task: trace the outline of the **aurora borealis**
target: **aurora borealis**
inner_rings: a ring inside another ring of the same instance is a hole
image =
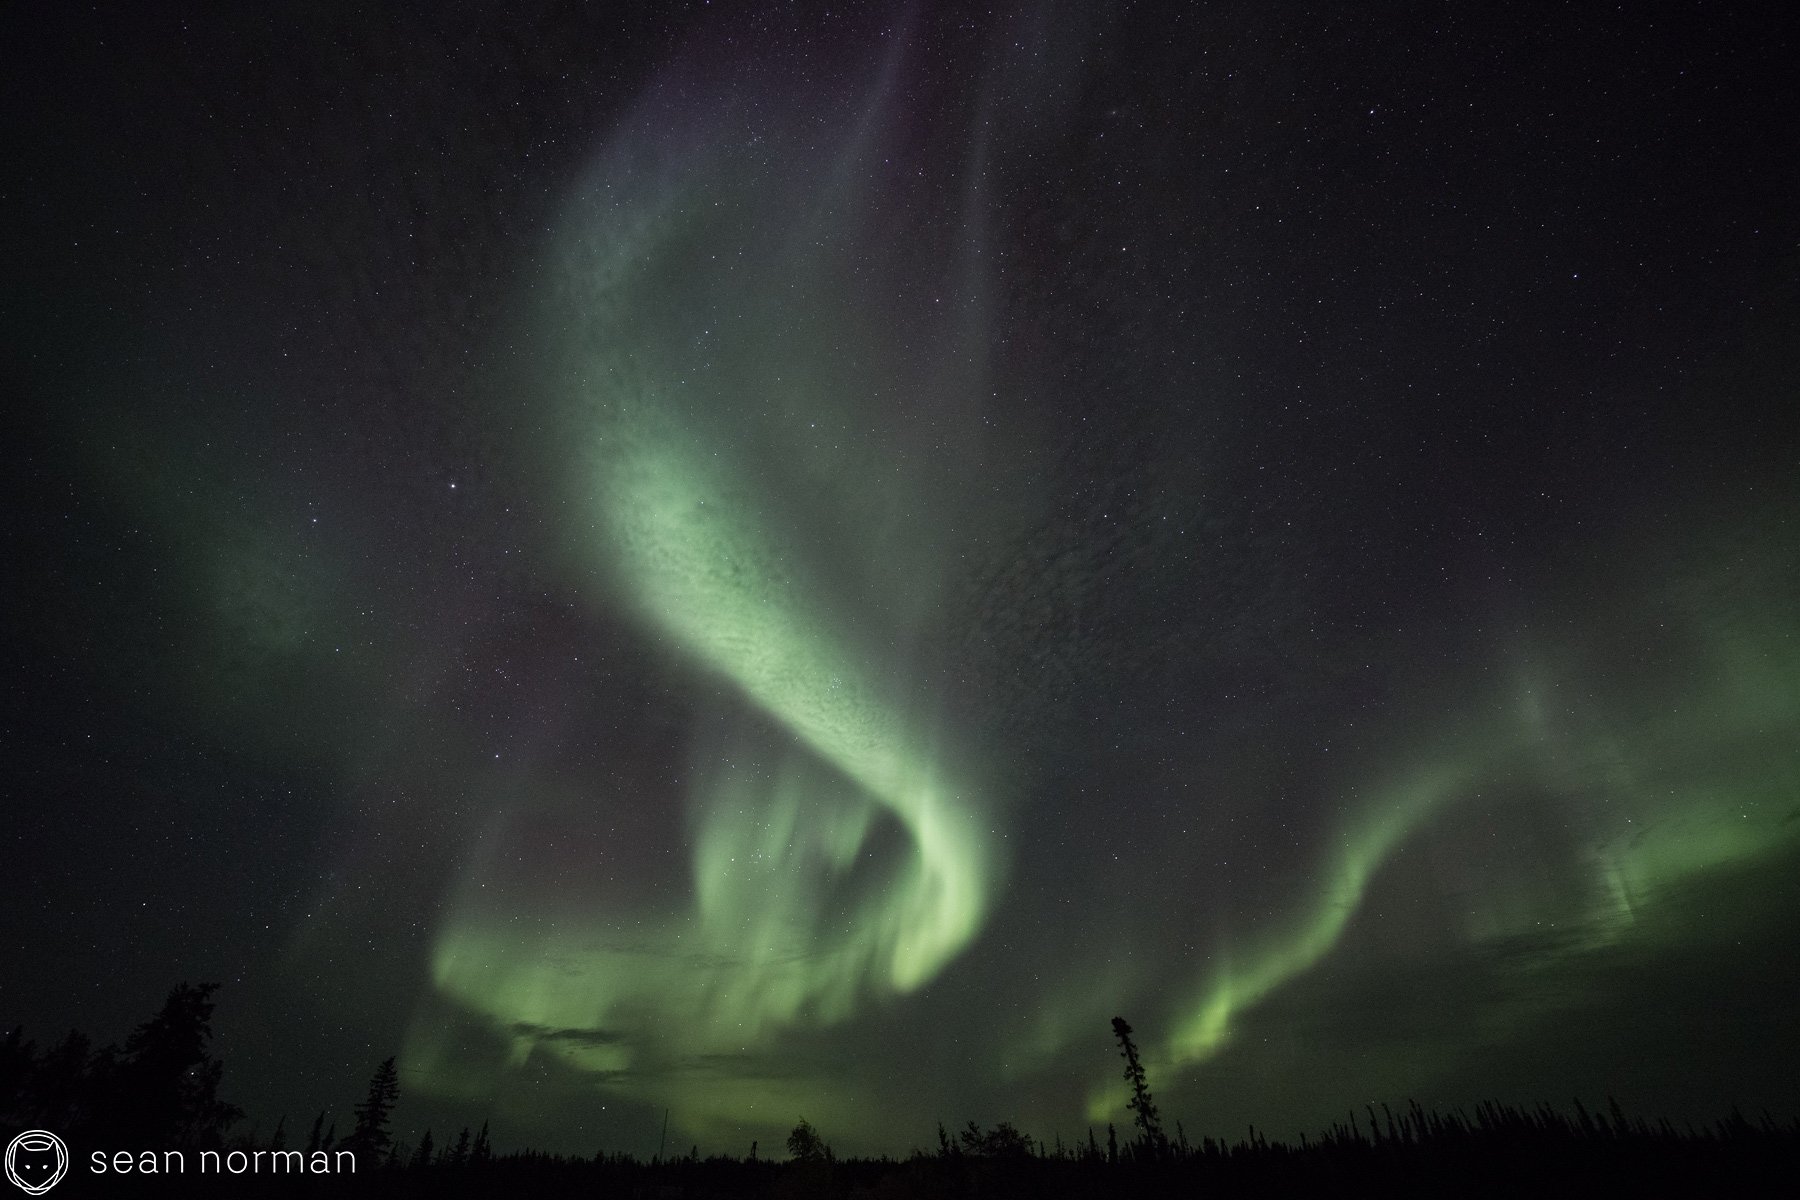
[[[8,389],[25,400],[9,449],[6,955],[0,1021],[119,1037],[178,979],[217,979],[226,1091],[264,1124],[349,1103],[377,1061],[398,1054],[406,1129],[491,1121],[498,1144],[653,1152],[667,1113],[670,1143],[741,1154],[809,1117],[841,1152],[901,1153],[971,1119],[1070,1140],[1128,1118],[1108,1020],[1130,1018],[1164,1117],[1193,1133],[1314,1130],[1364,1101],[1605,1100],[1681,1119],[1800,1108],[1793,1002],[1800,979],[1800,318],[1791,45],[1767,14],[1674,4],[1656,18],[1398,7],[1344,14],[1290,6],[510,6],[453,4],[428,16],[258,9],[220,23],[139,13],[11,15],[19,164],[8,187]]]

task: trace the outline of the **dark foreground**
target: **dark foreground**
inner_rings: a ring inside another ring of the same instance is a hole
[[[740,1197],[995,1198],[1021,1197],[1248,1196],[1727,1196],[1800,1194],[1800,1123],[1732,1117],[1704,1130],[1631,1119],[1619,1113],[1562,1112],[1485,1105],[1471,1115],[1376,1111],[1314,1139],[1282,1144],[1254,1135],[1235,1143],[1170,1144],[1153,1153],[1139,1144],[1110,1153],[1093,1145],[1038,1154],[1017,1146],[1009,1154],[970,1153],[950,1143],[946,1152],[897,1160],[754,1161],[719,1157],[648,1162],[606,1154],[587,1159],[527,1153],[500,1155],[481,1163],[364,1169],[350,1175],[198,1174],[191,1165],[184,1176],[94,1175],[80,1146],[73,1146],[69,1173],[50,1194],[57,1196],[201,1195],[621,1197],[672,1198]]]

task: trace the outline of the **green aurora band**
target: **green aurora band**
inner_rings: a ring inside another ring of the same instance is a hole
[[[1729,603],[1694,595],[1691,581],[1635,600],[1623,621],[1627,638],[1679,646],[1657,687],[1619,692],[1606,631],[1590,619],[1568,623],[1587,634],[1544,654],[1521,654],[1512,704],[1491,706],[1489,721],[1449,738],[1433,753],[1414,750],[1397,781],[1372,788],[1339,837],[1310,904],[1238,931],[1186,1010],[1178,1010],[1153,1067],[1174,1078],[1224,1052],[1238,1020],[1285,985],[1327,961],[1359,913],[1373,881],[1400,853],[1436,839],[1455,840],[1476,800],[1520,788],[1553,797],[1579,828],[1576,840],[1588,882],[1575,896],[1536,897],[1529,888],[1499,886],[1464,913],[1469,944],[1500,943],[1546,926],[1561,929],[1553,950],[1533,957],[1534,972],[1578,971],[1581,958],[1633,940],[1652,942],[1686,917],[1677,910],[1682,884],[1750,863],[1791,861],[1800,846],[1800,637],[1779,617],[1784,581],[1760,579]],[[1697,575],[1717,591],[1773,560],[1753,552],[1731,560],[1720,554]],[[1090,1091],[1086,1114],[1093,1120],[1117,1120],[1129,1096],[1120,1081],[1108,1078]],[[1536,664],[1545,661],[1569,664],[1560,674]],[[1536,1022],[1554,1014],[1541,1009],[1526,1016]]]
[[[515,1064],[544,1047],[581,1070],[621,1079],[626,1093],[671,1106],[687,1130],[715,1131],[790,1090],[768,1121],[833,1089],[818,1079],[685,1086],[643,1069],[647,1041],[676,1046],[687,1060],[763,1049],[787,1030],[843,1022],[866,996],[907,994],[929,983],[980,931],[1000,866],[987,836],[990,806],[939,727],[910,653],[925,638],[951,537],[932,525],[934,478],[893,465],[905,451],[872,438],[846,446],[845,427],[873,422],[831,395],[832,358],[892,395],[929,391],[938,405],[959,402],[974,384],[978,309],[965,304],[934,337],[933,362],[908,366],[874,338],[884,316],[834,309],[845,288],[828,248],[859,233],[824,211],[788,230],[777,253],[761,264],[688,262],[687,243],[704,232],[716,242],[739,219],[765,229],[787,210],[781,171],[747,164],[714,147],[681,160],[671,177],[620,165],[675,155],[625,139],[599,170],[608,204],[574,204],[560,258],[571,265],[556,292],[565,322],[575,313],[567,378],[568,459],[553,465],[581,513],[571,569],[585,588],[633,613],[681,665],[726,684],[742,703],[726,706],[730,733],[695,747],[683,794],[691,835],[692,909],[655,916],[648,932],[595,912],[522,937],[514,915],[471,884],[437,944],[434,975],[440,993],[513,1040]],[[691,310],[730,310],[734,332],[716,352],[749,356],[710,378],[690,360],[711,331],[665,315],[671,301]],[[867,114],[837,160],[821,167],[798,150],[787,165],[854,207],[842,179],[866,150]],[[422,1027],[409,1051],[428,1086],[454,1093],[464,1072]],[[828,562],[814,561],[820,509],[859,517]],[[760,479],[798,478],[805,496],[771,496]],[[624,1027],[632,1036],[545,1037],[544,1032]],[[742,460],[760,444],[782,466],[778,474]],[[791,346],[811,338],[839,348],[796,359]],[[948,367],[934,359],[943,344],[969,351]],[[808,435],[822,426],[840,431],[829,446]],[[699,196],[733,194],[726,212]],[[844,578],[845,542],[858,569]],[[967,273],[954,252],[946,271]],[[758,356],[757,342],[787,350]]]

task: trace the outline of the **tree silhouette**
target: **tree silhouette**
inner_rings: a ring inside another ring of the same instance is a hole
[[[489,1123],[485,1121],[475,1138],[470,1154],[470,1163],[476,1165],[483,1164],[491,1160],[492,1152],[489,1140]]]
[[[1144,1069],[1136,1046],[1131,1037],[1132,1028],[1121,1016],[1112,1019],[1112,1028],[1120,1043],[1122,1056],[1126,1060],[1125,1077],[1132,1087],[1133,1095],[1127,1106],[1135,1115],[1135,1121],[1142,1133],[1142,1143],[1152,1153],[1161,1152],[1167,1145],[1167,1139],[1161,1128],[1159,1115],[1148,1088]]]
[[[803,1116],[787,1137],[787,1146],[791,1157],[796,1161],[805,1162],[826,1161],[830,1156],[829,1148],[814,1128]]]
[[[121,1056],[106,1051],[94,1057],[93,1071],[101,1086],[101,1122],[112,1137],[134,1144],[163,1147],[217,1147],[225,1131],[244,1115],[241,1110],[217,1097],[223,1066],[208,1056],[215,984],[190,985],[183,983],[171,991],[158,1015],[138,1027],[128,1039]]]
[[[991,1157],[1008,1158],[1030,1157],[1033,1152],[1032,1139],[1008,1122],[1002,1121],[988,1131],[983,1142],[983,1153]]]
[[[1032,1140],[1008,1122],[1001,1122],[990,1130],[984,1131],[972,1119],[959,1135],[963,1152],[973,1156],[992,1158],[1028,1158],[1032,1152]]]
[[[89,1115],[86,1110],[91,1100],[92,1076],[91,1072],[92,1050],[90,1039],[78,1031],[71,1030],[63,1040],[47,1052],[36,1067],[31,1099],[39,1118],[51,1128],[66,1129],[83,1127]]]
[[[388,1126],[392,1110],[399,1097],[396,1060],[391,1056],[379,1065],[371,1079],[365,1099],[355,1109],[356,1125],[345,1143],[347,1147],[379,1164],[393,1146]]]
[[[411,1166],[416,1169],[430,1166],[433,1161],[434,1142],[432,1132],[428,1127],[424,1133],[412,1161]]]

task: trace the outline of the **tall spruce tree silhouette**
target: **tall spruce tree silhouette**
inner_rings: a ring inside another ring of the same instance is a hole
[[[221,1145],[224,1132],[244,1115],[242,1110],[217,1098],[223,1066],[208,1056],[216,984],[189,985],[184,982],[171,991],[159,1013],[132,1032],[119,1056],[106,1053],[96,1056],[94,1072],[100,1092],[100,1126],[122,1143],[163,1148],[203,1148]]]
[[[489,1139],[489,1122],[485,1121],[476,1136],[470,1152],[469,1161],[471,1165],[482,1165],[492,1160],[492,1151]]]
[[[373,1165],[380,1165],[393,1147],[388,1128],[390,1116],[399,1095],[396,1060],[392,1055],[379,1065],[371,1079],[366,1097],[355,1109],[356,1125],[344,1145]]]
[[[1159,1115],[1147,1085],[1146,1077],[1137,1048],[1131,1037],[1132,1028],[1121,1016],[1112,1019],[1112,1028],[1120,1043],[1122,1056],[1126,1060],[1125,1077],[1132,1087],[1133,1095],[1127,1106],[1134,1114],[1136,1123],[1142,1132],[1142,1145],[1152,1154],[1160,1153],[1166,1148],[1167,1140],[1161,1128]]]

